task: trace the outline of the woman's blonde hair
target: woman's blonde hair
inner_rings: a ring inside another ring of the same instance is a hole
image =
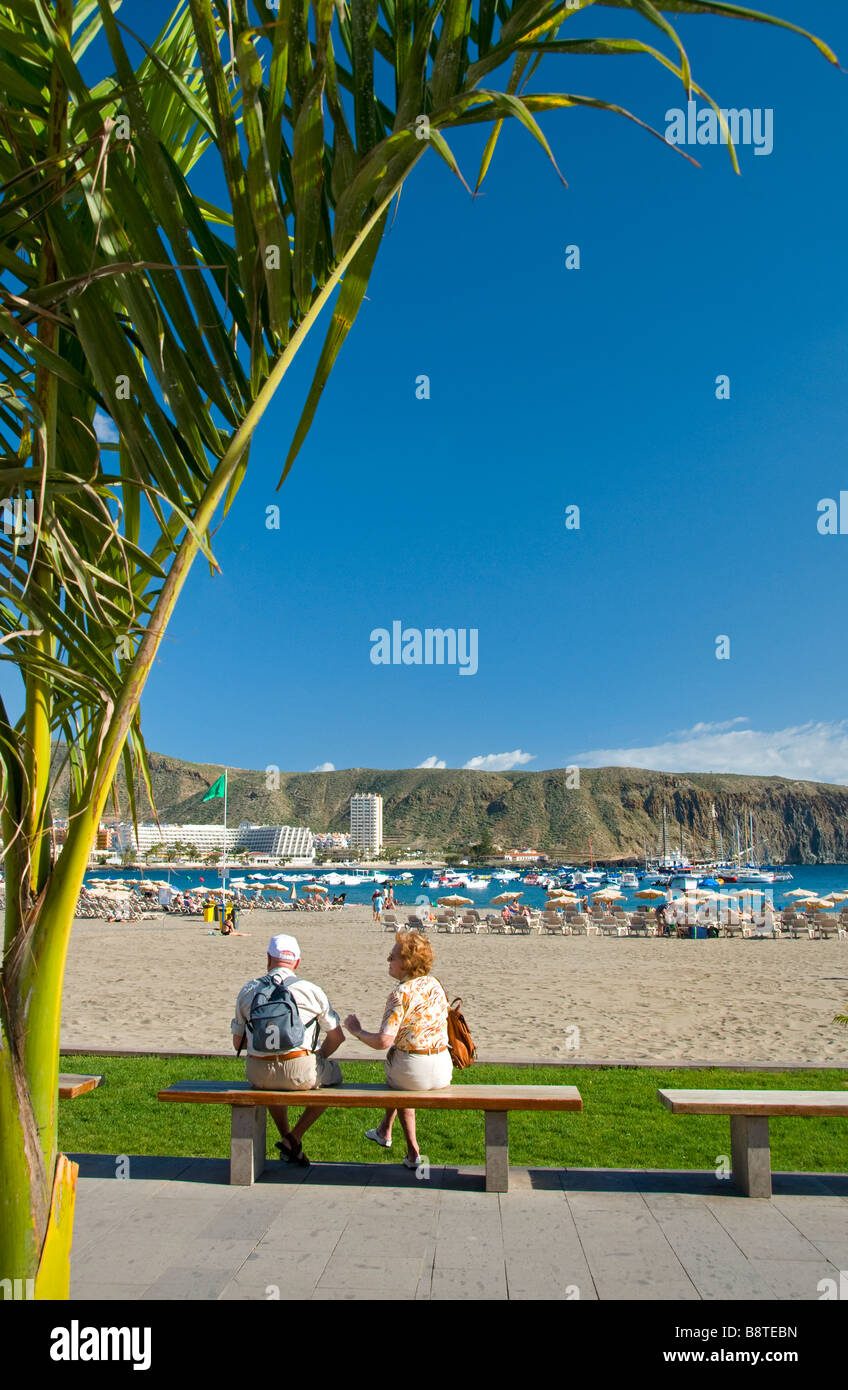
[[[434,960],[434,949],[423,933],[413,930],[403,930],[396,933],[396,941],[399,947],[401,961],[406,977],[424,976],[428,974]]]

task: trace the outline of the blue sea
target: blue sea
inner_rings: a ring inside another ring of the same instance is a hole
[[[423,881],[437,876],[430,870],[413,871],[412,879],[402,882],[388,872],[375,879],[366,876],[359,884],[327,884],[329,895],[345,893],[347,903],[369,904],[377,883],[393,881],[396,900],[400,906],[412,907],[427,900],[434,904],[438,897],[454,894],[471,899],[474,906],[488,906],[492,898],[505,891],[521,891],[521,901],[533,908],[542,907],[548,895],[547,890],[536,885],[526,885],[520,880],[505,882],[494,880],[484,889],[468,889],[464,887],[424,888]],[[732,894],[746,888],[752,891],[764,891],[778,908],[792,901],[786,894],[800,888],[820,896],[830,891],[848,892],[848,864],[835,865],[791,866],[792,880],[765,885],[728,884],[722,891]],[[92,869],[86,876],[86,884],[113,879],[170,881],[176,890],[220,887],[221,881],[217,869],[149,869],[143,871],[116,869]],[[298,896],[303,896],[303,885],[309,882],[323,882],[328,873],[356,877],[356,870],[319,868],[313,875],[304,870],[246,869],[237,867],[229,872],[229,882],[244,878],[250,888],[263,884],[296,882]],[[626,910],[637,906],[636,888],[623,888],[624,900],[617,905]],[[264,880],[251,877],[254,872],[264,873]],[[683,888],[674,885],[674,895],[678,896]],[[650,885],[650,878],[640,883],[640,888]]]

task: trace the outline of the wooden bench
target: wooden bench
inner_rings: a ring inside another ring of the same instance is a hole
[[[508,1150],[508,1115],[510,1111],[582,1111],[582,1098],[574,1086],[470,1085],[451,1086],[438,1091],[416,1092],[393,1090],[377,1083],[309,1091],[279,1092],[252,1089],[247,1082],[231,1083],[223,1081],[183,1081],[158,1092],[159,1101],[228,1105],[232,1108],[231,1133],[230,1184],[251,1187],[265,1166],[267,1106],[320,1106],[369,1109],[397,1108],[467,1110],[484,1111],[486,1164],[485,1191],[505,1193],[508,1189],[509,1157]]]
[[[732,1175],[737,1186],[749,1197],[768,1198],[772,1196],[769,1132],[769,1116],[848,1116],[848,1091],[742,1090],[693,1090],[659,1089],[658,1098],[674,1114],[728,1115],[730,1119]]]
[[[101,1085],[104,1079],[102,1075],[82,1075],[60,1073],[58,1084],[59,1099],[73,1099],[94,1089]]]

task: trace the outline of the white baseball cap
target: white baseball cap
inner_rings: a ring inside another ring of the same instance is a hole
[[[287,964],[294,965],[300,960],[301,956],[299,944],[294,936],[279,934],[271,937],[268,946],[268,955]]]

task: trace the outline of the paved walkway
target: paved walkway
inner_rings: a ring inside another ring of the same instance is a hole
[[[775,1175],[772,1200],[745,1199],[712,1172],[512,1169],[508,1195],[482,1192],[482,1169],[434,1168],[425,1182],[398,1166],[321,1164],[304,1171],[272,1162],[254,1189],[229,1187],[225,1160],[75,1155],[80,1167],[72,1264],[71,1299],[319,1299],[470,1300],[475,1299],[818,1300],[818,1282],[848,1270],[848,1175]],[[130,1174],[116,1178],[118,1164]]]

